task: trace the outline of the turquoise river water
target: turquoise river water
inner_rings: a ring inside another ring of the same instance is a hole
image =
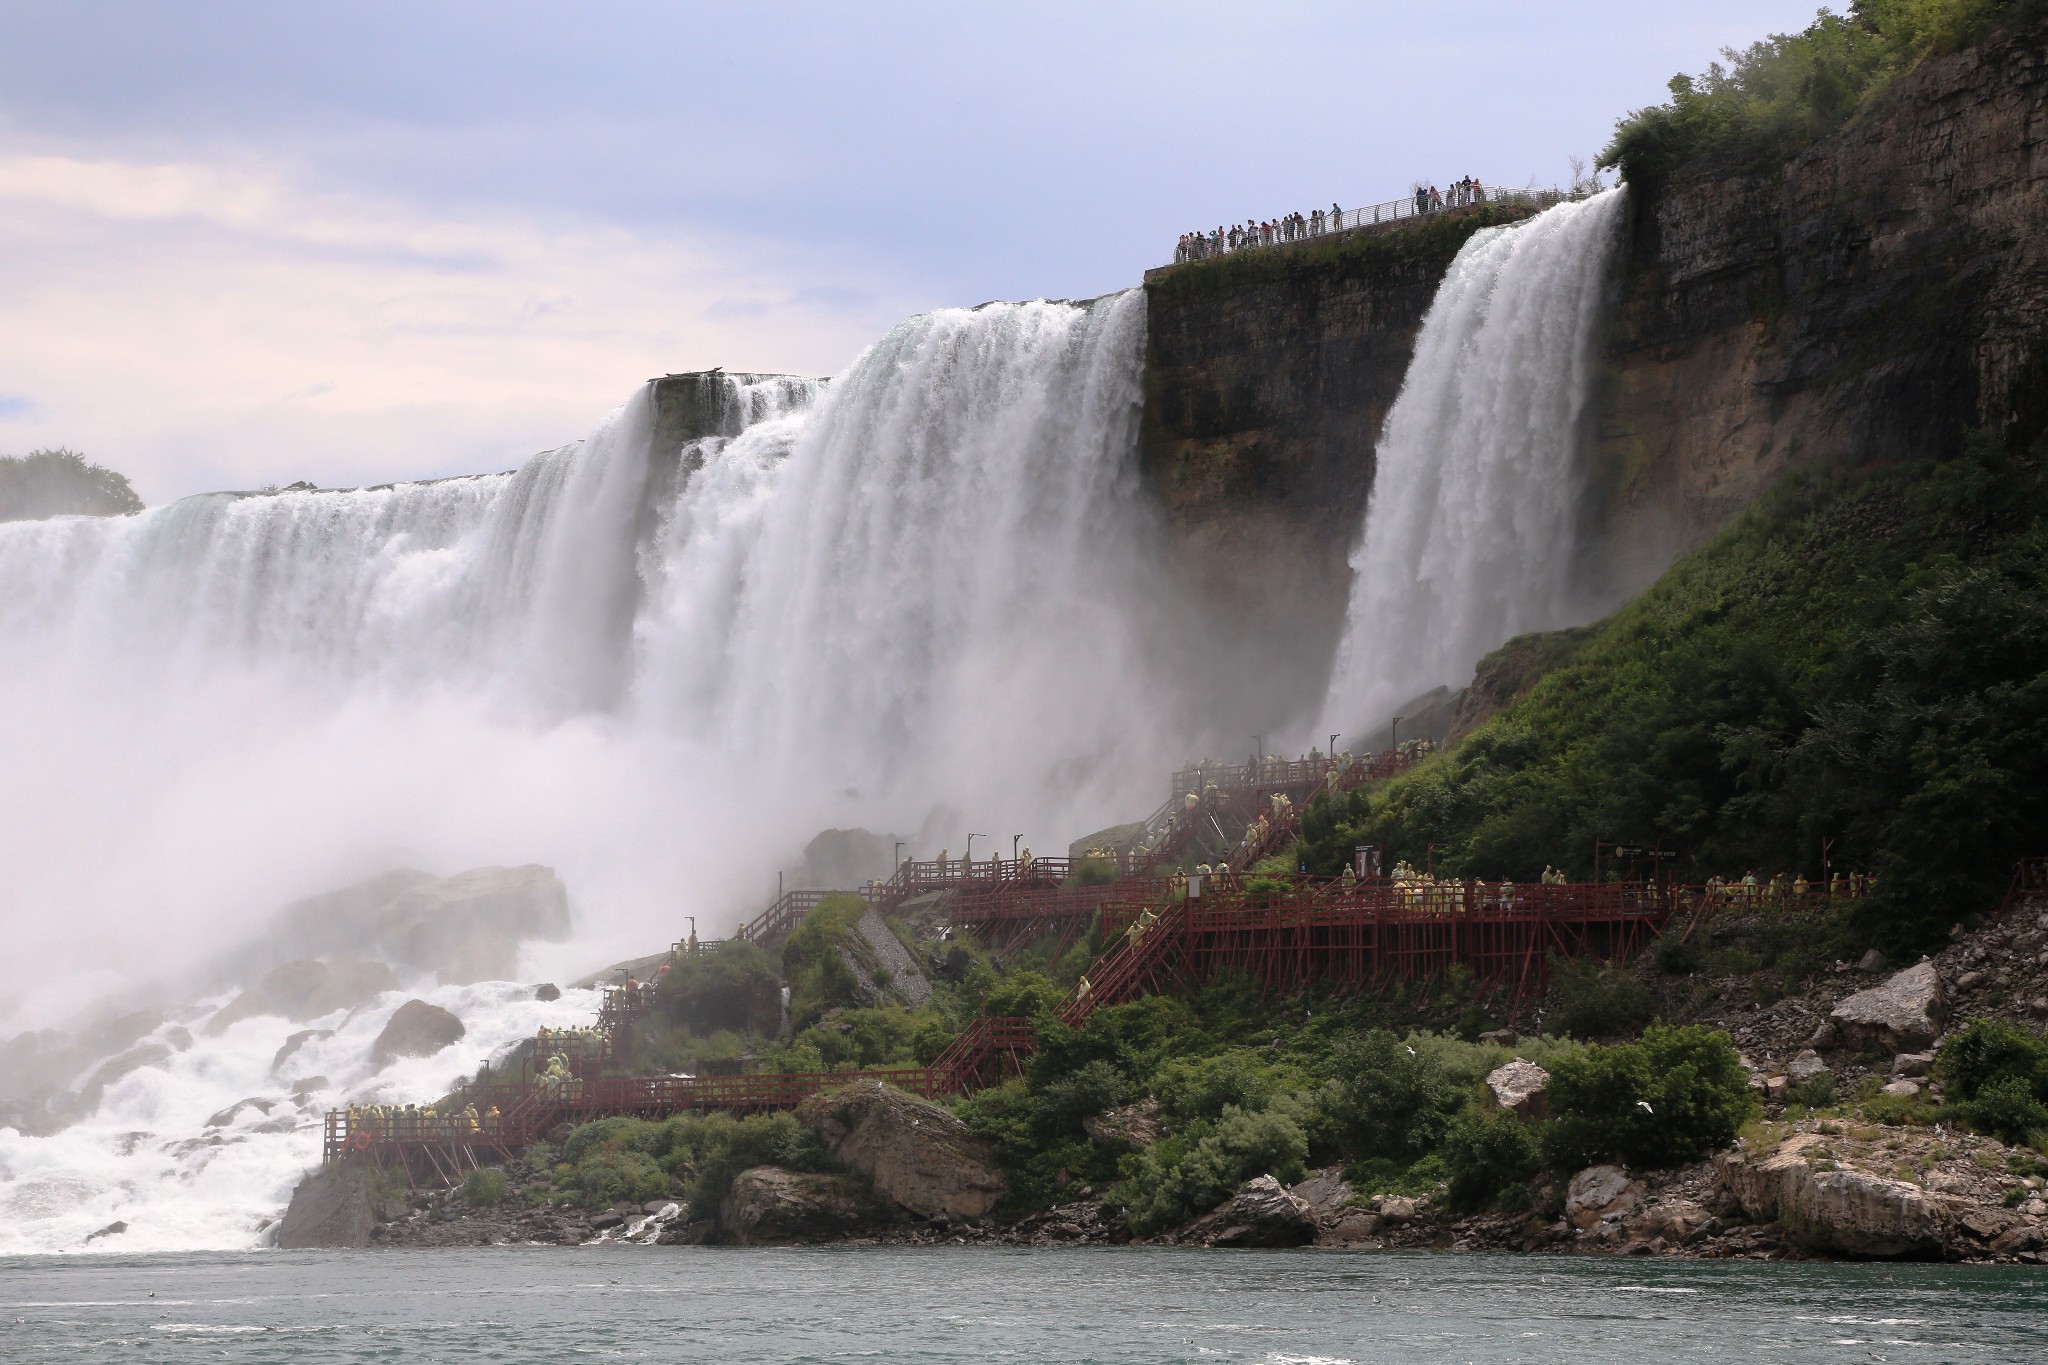
[[[589,1359],[815,1362],[1365,1362],[2003,1362],[2048,1360],[2048,1272],[1937,1266],[1730,1263],[1392,1253],[1170,1251],[1166,1249],[531,1249],[79,1256],[0,1259],[0,1361],[550,1362]]]

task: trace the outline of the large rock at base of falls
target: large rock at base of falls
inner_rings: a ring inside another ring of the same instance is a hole
[[[467,1031],[459,1018],[447,1010],[422,1000],[412,999],[400,1006],[380,1033],[372,1048],[372,1058],[381,1066],[399,1058],[430,1056],[460,1040]]]
[[[1841,1039],[1847,1044],[1880,1047],[1892,1053],[1914,1053],[1931,1046],[1940,1033],[1945,1017],[1945,996],[1939,975],[1932,961],[1924,961],[1893,975],[1881,985],[1850,995],[1836,1005],[1830,1017]]]
[[[877,1191],[903,1208],[920,1215],[977,1218],[989,1213],[1008,1185],[985,1145],[969,1134],[962,1122],[948,1111],[879,1081],[867,1080],[804,1101],[796,1116],[820,1135],[835,1156],[868,1177]]]
[[[1625,1217],[1643,1203],[1646,1186],[1615,1165],[1600,1165],[1583,1169],[1574,1176],[1567,1187],[1565,1216],[1574,1227],[1584,1230],[1596,1229],[1603,1221]]]
[[[302,959],[284,963],[271,969],[255,987],[243,992],[209,1019],[203,1032],[216,1037],[236,1022],[250,1017],[272,1015],[296,1021],[313,1019],[337,1009],[350,1008],[399,987],[391,968],[382,963],[348,959],[326,962]]]
[[[1104,829],[1072,842],[1067,853],[1071,860],[1079,860],[1087,856],[1089,851],[1098,849],[1119,853],[1134,852],[1145,841],[1146,829],[1144,822],[1133,822]]]
[[[1550,1076],[1543,1068],[1523,1058],[1516,1058],[1491,1072],[1486,1078],[1487,1099],[1493,1106],[1516,1113],[1526,1119],[1539,1120],[1548,1117],[1547,1084]]]
[[[722,1210],[721,1225],[725,1240],[738,1245],[766,1245],[806,1242],[835,1238],[872,1223],[876,1212],[856,1179],[846,1176],[791,1172],[777,1167],[758,1167],[742,1172],[735,1179]]]
[[[282,1249],[331,1248],[356,1248],[368,1246],[375,1219],[369,1191],[369,1169],[364,1163],[354,1161],[324,1165],[300,1182],[278,1227],[276,1245]]]
[[[1774,1151],[1753,1157],[1741,1152],[1724,1152],[1714,1158],[1723,1182],[1748,1216],[1759,1221],[1776,1221],[1794,1240],[1814,1249],[1857,1256],[1890,1257],[1938,1255],[1954,1233],[1955,1213],[1946,1203],[1911,1184],[1843,1166],[1807,1152],[1808,1147],[1825,1147],[1826,1139],[1818,1133],[1795,1134]]]
[[[398,896],[377,922],[375,940],[381,956],[394,963],[433,970],[445,984],[514,978],[520,944],[529,939],[558,940],[568,936],[570,921],[566,889],[551,869],[536,864],[513,868],[480,868],[411,888]]]
[[[818,888],[855,889],[874,879],[888,879],[895,870],[895,850],[901,836],[874,833],[863,828],[823,830],[806,845],[795,885]]]
[[[1317,1222],[1313,1207],[1303,1198],[1284,1189],[1272,1175],[1262,1175],[1247,1182],[1230,1201],[1217,1211],[1217,1226],[1207,1239],[1211,1245],[1222,1247],[1291,1247],[1305,1245],[1316,1238]]]

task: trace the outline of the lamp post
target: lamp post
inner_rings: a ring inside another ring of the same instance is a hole
[[[900,868],[903,862],[902,852],[905,846],[904,841],[896,841],[894,846],[895,850],[895,860],[896,866]]]
[[[967,837],[966,850],[963,856],[963,864],[971,867],[972,859],[971,855],[972,841],[975,837],[991,837],[984,834],[969,833]]]
[[[1392,718],[1390,736],[1390,749],[1398,752],[1398,725],[1404,717],[1396,715]]]
[[[1013,835],[1013,862],[1017,861],[1019,845],[1021,840],[1021,833]]]

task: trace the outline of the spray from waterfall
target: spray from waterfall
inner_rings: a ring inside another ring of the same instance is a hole
[[[1325,709],[1326,728],[1349,729],[1380,724],[1397,706],[1438,685],[1463,685],[1481,657],[1515,635],[1573,624],[1595,611],[1573,576],[1583,482],[1577,454],[1625,191],[1619,188],[1555,207],[1520,225],[1476,232],[1454,260],[1424,321],[1403,387],[1384,425],[1362,541],[1352,557],[1353,591]]]

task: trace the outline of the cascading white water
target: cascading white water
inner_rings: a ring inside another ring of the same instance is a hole
[[[1321,728],[1336,730],[1379,724],[1397,706],[1437,685],[1463,685],[1482,656],[1517,634],[1574,624],[1592,609],[1575,591],[1572,573],[1582,480],[1575,457],[1625,191],[1619,188],[1551,208],[1525,224],[1476,232],[1455,258],[1422,325],[1413,358],[1382,435],[1362,541],[1352,557],[1353,590]]]
[[[10,938],[0,984],[18,1022],[51,1020],[97,1000],[182,999],[179,972],[232,951],[283,901],[393,865],[554,864],[576,895],[577,946],[532,949],[536,977],[668,942],[691,913],[714,935],[759,895],[767,870],[827,823],[913,830],[940,803],[996,842],[1018,828],[1061,840],[1137,800],[1169,759],[1161,699],[1173,686],[1141,651],[1149,553],[1132,480],[1145,310],[1136,292],[1082,305],[1039,303],[947,311],[905,322],[832,383],[727,380],[731,429],[688,446],[673,481],[650,480],[651,399],[644,390],[581,444],[541,455],[509,474],[353,491],[201,496],[131,518],[0,525],[0,711],[17,722],[0,736],[0,913]],[[87,1118],[49,1137],[0,1136],[1,1251],[68,1248],[114,1219],[130,1225],[103,1250],[248,1244],[317,1148],[317,1111],[382,1087],[386,1098],[423,1099],[536,1025],[589,1017],[583,997],[540,1008],[522,988],[418,986],[471,1025],[461,1049],[379,1073],[363,1056],[396,995],[348,1020],[291,1068],[329,1085],[291,1099],[269,1061],[294,1023],[262,1017],[208,1038],[203,1007],[176,1006],[158,1033],[177,1042],[106,1091]],[[251,1096],[275,1102],[210,1130],[207,1118]],[[647,490],[667,489],[648,527]]]

